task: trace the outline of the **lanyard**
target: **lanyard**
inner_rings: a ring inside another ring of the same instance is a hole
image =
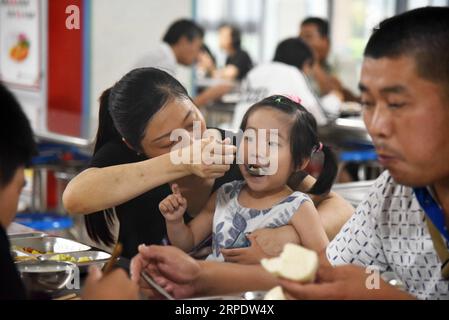
[[[444,213],[442,209],[435,200],[430,193],[428,189],[424,187],[425,188],[414,188],[415,195],[421,207],[425,212],[428,218],[429,218],[440,233],[445,238],[448,243],[449,241],[449,233],[445,224],[445,220]]]

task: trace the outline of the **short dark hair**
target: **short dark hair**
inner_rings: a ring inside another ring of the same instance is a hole
[[[418,73],[423,78],[440,83],[445,87],[446,96],[449,97],[449,7],[425,7],[406,12],[397,16],[384,20],[374,31],[366,47],[364,54],[365,58],[372,58],[377,59],[385,57],[389,58],[393,58],[401,56],[409,56],[415,59]]]
[[[189,41],[193,41],[196,38],[204,38],[204,32],[203,28],[193,21],[186,19],[178,20],[171,24],[163,38],[164,42],[170,45],[176,44],[182,37],[186,37]]]
[[[236,26],[231,24],[222,24],[219,29],[224,28],[230,28],[231,32],[232,45],[234,50],[239,50],[241,47],[241,33],[240,29]]]
[[[36,152],[36,146],[32,130],[29,122],[25,114],[22,110],[18,102],[11,92],[4,86],[0,82],[0,103],[1,101],[0,113],[0,187],[3,187],[10,183],[19,167],[29,165],[33,156]]]
[[[293,66],[297,67],[299,70],[303,70],[305,64],[309,63],[313,63],[314,59],[313,53],[309,46],[302,40],[298,37],[294,37],[285,40],[279,43],[276,49],[275,54],[273,61],[284,63]]]
[[[325,38],[329,38],[330,30],[329,26],[329,22],[327,20],[317,17],[307,17],[301,24],[301,26],[312,24],[316,26],[321,37]]]

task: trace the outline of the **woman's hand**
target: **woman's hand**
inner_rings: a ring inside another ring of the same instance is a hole
[[[185,298],[193,296],[196,292],[196,281],[199,277],[201,268],[198,262],[181,250],[172,246],[147,246],[141,245],[138,249],[139,253],[131,260],[131,273],[133,281],[139,285],[143,293],[150,298],[161,298],[144,280],[140,278],[140,273],[143,271],[147,272],[157,283],[176,298]]]
[[[173,193],[160,202],[159,209],[162,214],[167,222],[177,222],[182,221],[185,212],[187,208],[187,201],[182,195],[177,184],[173,184],[171,187]]]
[[[103,275],[101,271],[96,267],[91,267],[89,270],[89,274],[86,280],[82,295],[82,299],[91,300],[137,300],[139,297],[139,293],[138,286],[128,278],[128,275],[121,269],[116,269],[107,275]]]
[[[262,249],[259,245],[256,239],[257,237],[253,234],[249,234],[247,237],[250,242],[251,242],[251,246],[246,248],[228,249],[221,249],[221,253],[222,253],[226,262],[230,262],[242,264],[259,264],[261,259],[269,257]]]
[[[261,229],[257,230],[252,233],[257,238],[257,242],[265,253],[269,256],[277,256],[281,253],[283,249],[285,244],[290,243],[300,244],[301,242],[299,237],[294,227],[290,225],[286,225],[278,228],[272,229],[269,228],[265,229]]]
[[[223,176],[228,171],[235,158],[236,148],[231,142],[229,138],[219,141],[215,135],[211,134],[210,136],[201,140],[195,140],[189,145],[177,151],[173,151],[171,155],[184,165],[187,171],[190,173],[205,179],[215,179]]]

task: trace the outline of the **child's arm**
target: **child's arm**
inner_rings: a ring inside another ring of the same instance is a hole
[[[328,246],[329,240],[326,234],[321,222],[320,217],[315,207],[311,201],[306,201],[301,204],[297,211],[293,216],[290,221],[294,228],[298,234],[301,240],[301,245],[305,247],[315,251],[319,253]]]
[[[206,205],[196,217],[187,225],[184,222],[183,216],[187,207],[187,201],[181,194],[177,185],[173,183],[172,188],[173,194],[164,199],[159,205],[159,208],[166,221],[167,233],[171,244],[181,249],[186,252],[189,252],[212,232],[213,216],[215,209],[216,192],[214,193],[208,201]]]

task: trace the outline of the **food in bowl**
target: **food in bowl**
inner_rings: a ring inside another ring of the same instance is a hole
[[[94,260],[90,257],[84,256],[78,258],[78,259],[68,254],[56,254],[48,259],[48,260],[53,261],[67,261],[77,263],[84,263],[93,261]]]
[[[54,252],[46,252],[40,251],[31,247],[27,247],[15,246],[16,245],[12,246],[13,250],[21,251],[23,252],[32,254],[37,255],[47,254],[51,254]]]

